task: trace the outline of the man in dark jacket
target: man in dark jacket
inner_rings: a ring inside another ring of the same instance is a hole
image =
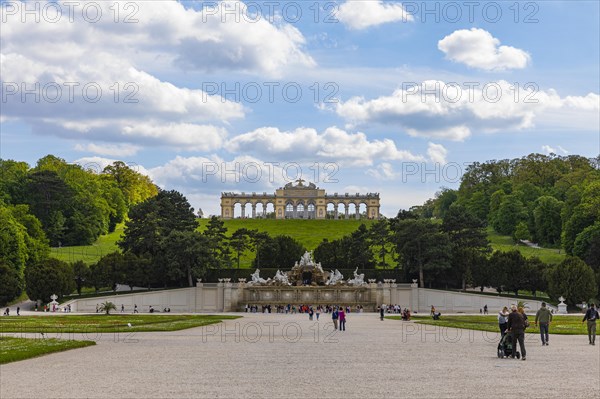
[[[598,312],[595,307],[595,303],[591,303],[588,310],[587,310],[582,322],[585,322],[587,319],[587,327],[589,342],[590,345],[595,345],[596,327],[596,322],[600,316]]]
[[[542,302],[541,307],[536,313],[535,322],[536,326],[539,322],[540,333],[542,344],[543,346],[549,344],[549,326],[552,320],[552,314],[547,307],[545,302]]]
[[[526,360],[526,351],[524,343],[524,335],[525,325],[523,316],[518,312],[516,306],[513,305],[511,308],[511,312],[508,317],[507,327],[508,331],[512,334],[512,341],[513,349],[511,358],[515,358],[516,346],[517,340],[521,350],[522,360]]]

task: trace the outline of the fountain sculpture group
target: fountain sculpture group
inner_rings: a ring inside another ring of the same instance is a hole
[[[265,279],[260,277],[260,271],[258,268],[251,276],[251,280],[247,285],[256,286],[350,286],[359,287],[365,285],[364,274],[358,274],[358,266],[354,272],[354,278],[344,281],[343,276],[339,270],[328,272],[324,271],[320,263],[316,263],[313,258],[312,252],[307,251],[288,273],[277,270],[276,275],[272,278]]]

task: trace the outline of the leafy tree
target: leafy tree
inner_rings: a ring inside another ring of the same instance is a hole
[[[592,225],[598,220],[600,220],[600,179],[590,182],[581,192],[581,198],[578,204],[574,206],[571,214],[562,215],[564,223],[562,234],[562,241],[564,249],[568,254],[572,254],[574,245],[577,235],[587,227]]]
[[[503,197],[501,201],[497,212],[492,222],[492,226],[498,233],[506,235],[513,235],[519,222],[527,220],[527,214],[526,209],[517,195],[510,194]]]
[[[11,160],[4,160],[0,159],[0,201],[4,201],[7,204],[19,204],[24,202],[24,187],[28,171],[29,171],[29,165],[24,162],[18,162]]]
[[[481,292],[483,292],[485,287],[492,286],[491,269],[490,262],[487,257],[483,256],[479,256],[472,262],[470,273],[473,285],[480,287]]]
[[[268,233],[264,232],[257,232],[252,235],[251,240],[253,249],[255,253],[255,258],[253,261],[253,267],[259,268],[267,266],[262,263],[262,258],[264,255],[264,253],[274,253],[276,250],[275,245],[273,240]]]
[[[313,253],[315,260],[321,263],[323,268],[331,270],[335,268],[344,268],[347,263],[347,254],[342,244],[342,239],[331,241],[324,239],[315,249]]]
[[[392,253],[390,223],[385,219],[381,219],[372,224],[369,230],[368,242],[380,259],[379,265],[387,269],[386,255]]]
[[[51,294],[55,294],[61,297],[74,291],[75,287],[73,272],[68,263],[52,258],[48,258],[38,263],[29,265],[25,270],[25,274],[26,292],[30,299],[35,300],[41,300],[49,303]]]
[[[592,268],[580,259],[576,257],[568,257],[558,265],[554,266],[549,273],[548,284],[548,293],[554,298],[562,296],[566,299],[566,303],[572,306],[578,303],[584,302],[596,296],[598,288]]]
[[[100,312],[105,312],[106,315],[109,315],[111,310],[115,310],[116,312],[117,308],[116,305],[113,303],[108,301],[104,301],[106,302],[101,303],[99,309]]]
[[[257,231],[251,231],[245,228],[240,228],[233,233],[230,239],[230,246],[234,249],[236,256],[237,264],[237,268],[240,269],[240,259],[242,254],[247,250],[251,249],[251,238],[252,234]]]
[[[169,279],[177,284],[181,285],[185,282],[190,287],[195,286],[195,279],[203,276],[208,264],[208,259],[210,256],[208,238],[204,235],[196,231],[181,231],[173,230],[162,242],[162,251],[168,263],[167,272]]]
[[[526,276],[524,279],[524,284],[523,288],[532,292],[535,297],[538,291],[546,291],[548,286],[547,281],[548,265],[543,262],[537,257],[532,257],[527,259],[526,260]]]
[[[152,264],[151,259],[146,257],[136,255],[130,252],[123,254],[123,260],[119,263],[120,269],[117,274],[122,278],[122,282],[126,284],[133,290],[134,286],[149,287],[153,279],[149,274],[152,270],[151,266]]]
[[[96,290],[102,287],[109,286],[115,292],[117,284],[123,282],[125,278],[123,274],[123,265],[124,257],[122,253],[116,251],[101,257],[91,271],[92,277]]]
[[[342,240],[347,257],[346,268],[354,268],[358,267],[360,270],[369,269],[373,269],[375,266],[375,261],[373,256],[373,252],[370,247],[370,233],[364,224],[361,224],[358,229],[353,232]]]
[[[8,207],[16,221],[25,227],[24,239],[27,250],[27,262],[32,263],[36,263],[48,257],[50,252],[49,244],[44,231],[40,222],[33,214],[29,213],[29,206],[22,204],[18,205]]]
[[[129,211],[129,219],[126,223],[123,238],[117,243],[123,251],[130,251],[138,256],[147,254],[154,258],[160,248],[160,241],[174,231],[194,231],[197,227],[197,222],[192,208],[186,198],[181,194],[175,191],[167,191],[161,190],[157,196],[149,198],[143,202],[136,205]]]
[[[447,234],[441,231],[439,225],[427,219],[420,219],[418,220],[405,220],[398,223],[394,238],[397,248],[397,253],[400,254],[403,267],[409,272],[418,272],[420,286],[423,288],[425,280],[425,270],[434,273],[449,268],[451,264],[450,261],[451,245]]]
[[[488,196],[482,191],[476,191],[472,193],[470,198],[466,201],[465,206],[470,213],[480,220],[484,221],[488,219],[487,218],[489,211],[489,207],[490,201]]]
[[[137,172],[121,161],[117,161],[112,164],[105,167],[103,171],[103,174],[110,176],[111,180],[115,181],[117,186],[122,193],[125,201],[128,206],[137,204],[145,200],[158,194],[158,189],[151,181],[148,177]]]
[[[0,260],[0,306],[4,306],[9,302],[21,295],[23,288],[23,281],[19,271]]]
[[[280,235],[275,237],[274,237],[278,250],[276,260],[276,267],[286,269],[293,267],[295,263],[306,252],[306,248],[300,243],[291,237],[284,235]]]
[[[472,270],[476,263],[481,262],[481,258],[491,251],[485,228],[485,224],[463,206],[458,204],[453,204],[447,211],[442,224],[442,231],[448,234],[451,244],[451,260],[452,270],[460,277],[462,289],[465,289],[469,276],[472,276]]]
[[[573,254],[586,262],[594,271],[600,271],[600,221],[597,221],[595,224],[587,227],[579,234],[578,234],[573,247]]]
[[[498,292],[506,291],[513,292],[517,295],[519,290],[524,288],[526,282],[525,279],[527,277],[526,260],[518,250],[514,250],[506,252],[500,251],[495,251],[490,258],[490,282],[492,286],[496,288]]]
[[[90,265],[90,273],[88,282],[89,282],[88,286],[94,287],[96,293],[98,293],[101,288],[108,287],[111,283],[111,271],[107,263],[102,263],[98,262]]]
[[[273,268],[280,268],[284,269],[291,268],[299,258],[303,255],[306,250],[306,248],[294,239],[288,236],[278,236],[272,237],[267,235],[263,237],[255,258],[253,264],[254,267]]]
[[[522,240],[531,240],[531,236],[527,225],[528,224],[523,221],[522,221],[517,224],[513,237],[516,243]]]
[[[224,225],[224,221],[213,215],[208,222],[206,229],[202,234],[208,239],[210,256],[212,264],[210,266],[213,268],[224,268],[231,267],[232,262],[230,249],[226,235],[227,229]]]
[[[90,274],[90,268],[82,261],[80,260],[73,263],[71,267],[72,267],[77,293],[81,296],[81,289],[85,286],[86,282],[89,278]]]
[[[560,242],[562,224],[561,217],[561,211],[563,204],[562,202],[551,196],[543,196],[537,199],[533,213],[535,225],[535,240],[545,246],[554,246],[561,243]]]
[[[64,244],[65,240],[64,234],[66,229],[66,220],[72,214],[73,204],[75,198],[75,194],[71,188],[62,180],[56,172],[47,170],[43,170],[29,174],[25,189],[26,197],[32,213],[40,220],[52,246],[57,246],[59,243]]]
[[[438,217],[443,219],[453,203],[457,200],[457,191],[446,188],[442,188],[440,192],[436,193],[434,212],[434,216]]]
[[[0,260],[21,274],[28,257],[28,251],[25,238],[26,234],[26,228],[16,220],[9,208],[0,205]]]

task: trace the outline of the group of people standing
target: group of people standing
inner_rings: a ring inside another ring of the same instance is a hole
[[[522,355],[522,360],[526,360],[526,351],[524,343],[524,334],[527,327],[529,327],[529,321],[523,307],[512,305],[510,313],[506,306],[498,314],[498,320],[500,332],[502,337],[507,334],[511,334],[514,347],[518,342]],[[549,328],[553,318],[553,314],[548,308],[545,302],[542,302],[541,307],[536,313],[534,324],[539,327],[540,335],[542,346],[549,346]],[[587,322],[587,328],[589,343],[591,345],[595,345],[596,327],[596,322],[600,317],[600,315],[596,309],[594,303],[590,303],[589,307],[584,316],[582,322]],[[515,352],[514,350],[511,357],[515,358]]]
[[[332,315],[332,320],[334,327],[335,330],[338,330],[338,320],[339,322],[339,331],[345,331],[346,323],[346,312],[345,312],[343,307],[342,306],[336,307],[338,306],[334,307],[333,306]]]

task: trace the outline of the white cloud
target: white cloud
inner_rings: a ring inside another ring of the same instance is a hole
[[[380,0],[360,1],[350,0],[341,4],[336,14],[337,19],[351,29],[360,30],[387,23],[402,21],[402,22],[413,21],[413,16],[406,12],[402,4],[386,3]]]
[[[569,151],[560,146],[557,146],[557,147],[559,150],[560,151],[565,155],[569,154]]]
[[[552,147],[548,145],[543,145],[542,148],[542,150],[549,154],[553,153],[554,154],[560,154],[558,153],[565,155],[569,154],[569,151],[565,149],[561,146],[556,146],[556,148]]]
[[[376,168],[367,169],[366,174],[372,177],[378,180],[392,180],[396,179],[399,175],[394,169],[393,165],[387,162],[380,163]]]
[[[120,157],[136,155],[135,154],[139,151],[140,147],[135,145],[127,144],[101,144],[89,143],[85,145],[79,144],[75,145],[75,150],[83,152],[89,152],[101,155]]]
[[[199,90],[180,86],[155,76],[153,70],[174,72],[235,71],[263,76],[276,76],[293,67],[311,68],[316,63],[303,49],[305,39],[296,28],[283,22],[271,23],[265,18],[255,21],[240,16],[247,12],[246,4],[238,1],[213,3],[214,8],[193,9],[175,1],[157,1],[136,3],[125,12],[123,3],[91,2],[94,10],[100,6],[102,18],[94,24],[83,18],[84,3],[52,3],[64,12],[57,22],[49,22],[44,10],[38,17],[29,14],[25,19],[22,12],[11,13],[10,7],[26,7],[25,3],[13,2],[0,4],[0,16],[3,20],[0,59],[2,82],[17,90],[3,105],[3,117],[27,122],[35,132],[69,138],[111,142],[184,147],[189,150],[212,150],[220,146],[227,132],[220,126],[245,116],[246,110],[239,104]],[[29,94],[23,102],[20,87],[34,88],[37,83],[39,87],[41,102]],[[135,23],[114,22],[116,8],[120,8],[121,19],[135,11]],[[69,7],[78,7],[70,21]],[[42,1],[39,10],[47,9]]]
[[[530,55],[526,52],[520,49],[510,46],[500,45],[500,40],[494,37],[487,31],[483,29],[471,28],[470,30],[464,29],[455,31],[438,42],[438,49],[445,53],[447,59],[464,64],[470,67],[491,71],[492,70],[520,69],[524,68],[530,63],[531,59]]]
[[[337,103],[334,108],[336,113],[348,122],[348,127],[352,128],[376,124],[400,127],[412,136],[463,141],[475,132],[490,132],[527,129],[534,126],[534,121],[538,118],[544,123],[547,113],[554,114],[555,121],[559,116],[571,120],[570,116],[575,115],[584,129],[598,124],[599,96],[594,93],[583,96],[570,96],[562,98],[553,90],[535,90],[529,87],[526,91],[523,87],[515,88],[511,83],[502,80],[479,85],[472,88],[466,85],[461,86],[456,83],[437,81],[425,81],[413,87],[406,87],[396,90],[389,96],[384,96],[369,100],[361,97],[354,97],[344,102]]]
[[[431,162],[435,163],[444,164],[446,163],[446,157],[448,152],[446,148],[442,145],[429,142],[428,145],[427,153]]]
[[[542,150],[549,154],[552,153],[556,153],[556,149],[548,145],[543,145],[542,148]]]
[[[409,151],[398,149],[394,141],[389,139],[375,140],[369,140],[364,133],[349,133],[336,127],[329,127],[321,133],[312,128],[299,128],[292,131],[282,131],[274,127],[264,127],[237,136],[228,141],[224,148],[234,153],[243,152],[267,159],[283,160],[326,161],[335,162],[346,165],[361,166],[372,165],[375,161],[390,160],[422,161],[424,158]]]

